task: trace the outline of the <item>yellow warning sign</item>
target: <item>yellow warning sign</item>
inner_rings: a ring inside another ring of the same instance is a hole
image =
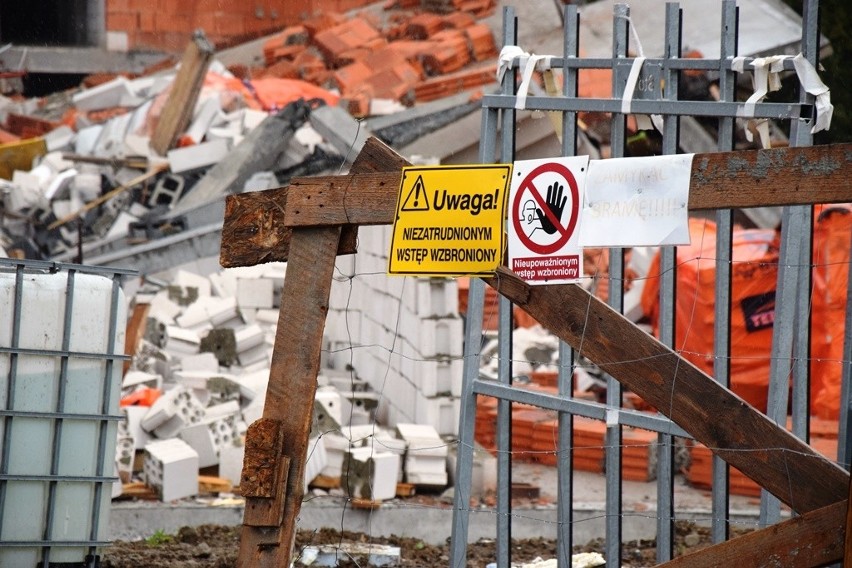
[[[388,273],[394,275],[451,276],[477,276],[493,274],[501,262],[504,249],[504,218],[512,166],[508,164],[491,165],[429,166],[416,166],[403,169],[389,258]]]

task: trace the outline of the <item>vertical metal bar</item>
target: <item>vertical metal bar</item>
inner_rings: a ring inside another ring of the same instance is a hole
[[[105,416],[111,414],[112,382],[112,377],[114,373],[115,359],[111,356],[116,354],[116,340],[118,329],[118,321],[121,276],[116,273],[113,277],[110,310],[110,318],[106,346],[106,352],[108,356],[104,362],[104,372],[102,390],[101,413]],[[109,428],[109,420],[102,419],[98,427],[98,450],[96,466],[96,476],[103,477],[105,473],[105,468],[112,464],[105,464],[105,459]],[[92,509],[91,513],[90,540],[97,540],[100,518],[100,504],[103,497],[106,482],[95,482]],[[89,557],[91,561],[89,568],[97,566],[96,548],[92,547],[89,551]]]
[[[71,322],[74,299],[76,270],[70,268],[67,273],[67,278],[61,349],[63,353],[61,357],[60,364],[56,409],[59,414],[65,411],[65,400],[68,378],[69,355],[71,332]],[[48,494],[46,516],[46,521],[43,531],[43,538],[46,543],[42,548],[42,565],[46,568],[50,563],[50,544],[55,513],[57,482],[55,478],[48,483]],[[52,476],[58,476],[61,451],[63,425],[64,421],[62,418],[54,418],[54,425],[50,472]]]
[[[794,434],[805,440],[809,439],[810,372],[810,338],[812,261],[813,205],[802,206],[802,224],[799,235],[809,236],[802,244],[801,255],[798,266],[798,274],[799,285],[796,304],[797,308],[795,335],[793,353],[792,425]],[[803,12],[802,51],[803,55],[812,65],[817,66],[819,57],[818,1],[810,0],[805,3]],[[791,145],[795,147],[811,146],[814,140],[810,132],[811,125],[794,119],[791,125]],[[811,104],[813,97],[803,89],[799,89],[799,102]]]
[[[472,478],[475,426],[477,397],[473,389],[473,381],[479,377],[480,357],[483,342],[482,333],[482,323],[484,310],[485,284],[479,279],[471,279],[469,289],[465,328],[464,363],[459,425],[459,444],[457,450],[456,479],[450,550],[450,565],[456,567],[466,566],[467,546],[469,529],[470,493]],[[491,163],[496,155],[498,112],[494,109],[484,108],[482,114],[479,156],[480,163]],[[504,90],[513,86],[514,76],[508,73],[503,82]],[[508,38],[515,35],[506,35],[504,30],[504,44]],[[508,25],[506,16],[504,12],[504,29]]]
[[[23,313],[22,309],[23,301],[24,264],[17,264],[16,270],[11,343],[10,347],[14,349],[19,347]],[[9,370],[6,388],[6,410],[13,410],[17,385],[18,353],[12,352],[9,356]],[[3,443],[0,453],[0,474],[7,474],[9,470],[10,454],[13,420],[13,416],[5,416],[4,420]],[[2,536],[2,529],[4,518],[7,487],[8,480],[0,480],[0,536]]]
[[[502,398],[498,400],[497,413],[497,521],[496,558],[498,568],[509,568],[511,564],[511,513],[512,461],[512,401]],[[499,355],[498,368],[498,381],[509,386],[512,382],[512,302],[500,295],[499,310],[498,351]]]
[[[557,486],[558,487],[557,508],[558,529],[557,536],[557,566],[563,568],[572,566],[573,533],[573,414],[560,412],[558,418]],[[579,55],[579,13],[576,4],[569,4],[564,7],[564,41],[563,55],[564,59],[575,58]],[[573,397],[574,352],[566,342],[559,341],[558,394],[563,397]],[[563,112],[562,121],[562,151],[565,156],[577,155],[577,112]],[[578,89],[577,70],[565,68],[563,72],[563,92],[566,97],[576,98]]]
[[[847,276],[847,285],[846,308],[844,326],[844,341],[841,372],[841,392],[838,437],[838,462],[849,471],[850,467],[850,459],[852,459],[852,448],[850,444],[852,440],[850,433],[850,410],[852,410],[852,386],[850,382],[852,378],[852,287],[848,283],[852,283],[852,262],[850,262]]]
[[[511,561],[511,498],[512,476],[512,401],[505,399],[499,399],[497,409],[497,524],[496,559],[498,568],[509,568]],[[510,385],[512,380],[512,303],[501,295],[499,301],[498,355],[498,380],[502,383]],[[514,161],[515,125],[515,109],[503,109],[501,117],[501,160],[505,163]],[[516,45],[517,23],[513,7],[507,5],[504,9],[504,45]],[[510,95],[514,93],[515,83],[515,71],[507,72],[509,79],[502,84],[502,93]]]
[[[607,566],[616,567],[621,565],[622,505],[622,429],[618,420],[607,420],[605,457],[606,469],[606,552]],[[610,249],[608,303],[619,312],[623,311],[624,258],[622,249]],[[626,4],[615,4],[614,9],[613,32],[613,67],[618,59],[627,57],[628,39],[628,30],[630,11]],[[624,157],[626,134],[626,117],[619,113],[613,113],[611,121],[611,157]],[[607,376],[607,406],[611,413],[620,408],[622,403],[622,388],[620,383],[610,376]],[[613,98],[621,98],[623,94],[623,85],[617,81],[613,72]]]
[[[782,227],[775,310],[770,367],[769,390],[767,409],[767,416],[782,427],[786,426],[789,379],[792,371],[790,357],[792,353],[794,320],[796,313],[796,293],[798,274],[797,265],[801,256],[801,240],[798,231],[801,221],[801,215],[797,207],[785,207],[782,216]],[[762,527],[777,523],[780,518],[780,500],[765,490],[761,490],[760,525]],[[777,459],[785,459],[782,455]]]
[[[465,334],[462,394],[460,406],[459,441],[457,452],[456,477],[450,557],[452,567],[466,567],[466,555],[469,525],[470,497],[473,464],[474,438],[477,398],[473,390],[473,381],[479,376],[480,360],[482,345],[482,327],[485,285],[480,279],[471,279],[469,288],[468,303],[465,324]],[[482,115],[479,157],[482,164],[494,160],[497,130],[497,112],[492,109],[484,108]]]
[[[716,212],[716,229],[715,299],[714,318],[714,379],[725,387],[730,387],[730,343],[733,211],[727,208]],[[735,73],[725,66],[726,62],[737,55],[738,25],[738,14],[735,0],[725,0],[722,4],[720,58],[720,101],[735,101],[736,78]],[[714,455],[712,461],[712,539],[715,544],[729,539],[729,467],[725,461]],[[732,116],[718,119],[718,150],[723,151],[733,150],[735,121]]]
[[[792,373],[795,383],[803,382],[804,386],[797,387],[807,389],[808,368],[807,361],[797,371],[790,360],[791,356],[807,356],[809,352],[810,275],[812,211],[812,206],[784,207],[782,218],[782,237],[779,264],[769,388],[768,415],[778,424],[786,427],[789,381]],[[818,0],[808,0],[804,6],[803,15],[802,46],[803,54],[815,65],[818,51]],[[765,526],[778,522],[780,518],[780,501],[766,491],[761,490],[760,525]],[[795,120],[791,126],[791,146],[810,146],[812,141],[808,126]],[[800,88],[800,102],[807,102],[810,96]],[[807,399],[807,395],[800,392],[796,401],[801,405],[802,398]],[[806,263],[806,271],[801,267]]]
[[[657,450],[657,535],[656,558],[659,564],[671,559],[673,555],[674,491],[674,464],[673,435],[659,432]],[[676,247],[662,247],[661,252],[660,316],[660,341],[670,347],[675,348],[676,278]],[[665,59],[678,59],[681,54],[681,13],[678,2],[667,2],[666,7],[665,32]],[[676,114],[664,117],[662,148],[663,154],[676,154],[679,146],[679,118]],[[665,99],[673,101],[678,99],[679,73],[667,67],[663,70]]]

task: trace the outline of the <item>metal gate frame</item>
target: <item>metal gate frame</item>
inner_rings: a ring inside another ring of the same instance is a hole
[[[558,405],[548,395],[512,388],[512,303],[500,296],[498,381],[480,381],[479,372],[485,283],[472,279],[466,321],[464,370],[450,566],[465,566],[477,395],[498,397],[497,434],[497,567],[508,567],[511,559],[511,403],[518,402],[558,410],[558,452],[557,559],[559,566],[570,566],[572,547],[572,438],[574,414],[606,421],[606,555],[608,567],[621,565],[621,429],[625,424],[658,432],[657,561],[664,562],[672,559],[674,514],[673,493],[674,466],[673,436],[691,437],[666,417],[622,409],[621,383],[608,376],[606,405],[571,398],[575,354],[565,342],[559,344]],[[734,0],[722,1],[720,57],[716,59],[681,59],[681,10],[676,2],[666,4],[665,57],[644,62],[661,68],[666,87],[663,99],[631,101],[632,113],[663,115],[663,154],[674,154],[678,150],[679,116],[718,117],[718,151],[732,151],[736,116],[744,116],[742,103],[735,100],[736,75],[731,62],[737,54],[738,11]],[[812,205],[784,207],[772,352],[768,415],[777,424],[785,425],[788,405],[787,382],[793,376],[793,433],[804,440],[808,440],[809,324],[811,241],[790,236],[812,232]],[[562,113],[562,154],[569,157],[577,152],[577,113],[582,112],[610,112],[612,158],[625,156],[626,116],[621,109],[627,74],[635,58],[628,56],[630,13],[628,5],[617,4],[614,9],[612,58],[579,58],[579,13],[575,4],[564,7],[564,56],[551,58],[551,68],[562,68],[564,97],[525,96],[525,109]],[[482,163],[513,162],[517,72],[523,62],[517,58],[503,79],[500,94],[484,96],[479,157]],[[729,209],[716,211],[717,237],[714,377],[723,387],[729,387],[731,250],[733,211]],[[812,97],[802,90],[798,103],[755,103],[754,117],[791,121],[791,147],[811,146]],[[661,257],[660,342],[674,348],[675,248],[663,247]],[[721,458],[713,457],[712,531],[714,543],[729,539],[729,467]],[[677,101],[679,72],[687,70],[714,71],[719,73],[720,101]],[[579,69],[613,69],[612,99],[577,98]],[[812,65],[817,65],[819,42],[817,22],[818,0],[805,2],[801,52]],[[610,252],[609,305],[622,312],[624,260],[619,248]],[[780,520],[780,502],[766,490],[762,491],[760,525],[772,524]],[[847,406],[841,403],[839,461],[848,467]],[[518,30],[513,8],[504,9],[504,46],[513,46]],[[848,401],[849,363],[843,363],[843,401]],[[849,361],[852,341],[846,333],[843,361]],[[746,69],[751,68],[752,59],[746,57]],[[847,309],[847,329],[852,317]],[[789,60],[784,69],[793,70]]]

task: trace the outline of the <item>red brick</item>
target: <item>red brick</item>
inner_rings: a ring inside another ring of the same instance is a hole
[[[201,14],[207,12],[223,11],[227,9],[230,3],[223,0],[196,0],[195,5],[195,10],[196,14]]]
[[[112,12],[107,14],[106,21],[107,30],[113,31],[132,30],[138,29],[139,21],[137,12]]]
[[[107,13],[112,12],[125,12],[130,10],[130,0],[107,0],[106,9]]]
[[[224,14],[218,18],[217,16],[215,29],[216,33],[228,36],[234,36],[246,34],[246,20],[245,16]]]
[[[156,2],[152,0],[124,0],[128,3],[128,8],[130,11],[139,12],[145,11],[148,12],[153,11],[157,6]]]
[[[138,29],[144,32],[153,32],[157,30],[156,23],[156,15],[153,13],[145,11],[147,12],[140,12],[138,16]]]
[[[157,32],[173,32],[185,34],[186,41],[188,42],[195,27],[192,20],[189,16],[174,14],[157,14],[155,23]]]
[[[158,10],[160,14],[181,15],[188,16],[196,13],[195,0],[159,0],[158,5]]]

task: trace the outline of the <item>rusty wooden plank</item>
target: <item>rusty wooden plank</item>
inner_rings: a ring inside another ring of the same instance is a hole
[[[845,532],[844,544],[843,563],[846,566],[852,566],[852,479],[850,479],[849,492],[849,497],[847,501]]]
[[[283,222],[284,213],[287,203],[288,187],[283,187],[260,191],[226,196],[219,260],[222,267],[251,266],[275,261],[286,262],[289,257],[289,251],[292,228],[285,226]],[[348,226],[343,230],[337,252],[338,255],[357,253],[357,226]]]
[[[847,499],[849,476],[846,471],[782,428],[703,372],[578,285],[529,286],[504,266],[487,283],[527,312],[548,329],[671,419],[728,463],[736,467],[798,512],[807,512]]]
[[[261,191],[226,196],[224,220],[220,250],[220,264],[225,267],[248,266],[276,261],[287,262],[292,229],[284,224],[283,217],[287,206],[288,188],[284,187]],[[401,168],[410,164],[377,138],[372,137],[367,140],[349,170],[354,173],[399,172]],[[355,253],[357,248],[357,225],[344,225],[337,254],[341,255]]]
[[[843,531],[848,501],[844,500],[786,521],[674,559],[657,566],[668,568],[707,568],[725,566],[808,568],[825,565],[843,559]]]
[[[243,525],[238,562],[239,567],[268,568],[288,566],[296,532],[296,522],[304,493],[304,478],[308,439],[320,361],[320,353],[336,254],[341,232],[341,227],[297,229],[291,236],[287,274],[283,286],[281,303],[263,415],[264,419],[280,422],[282,429],[277,455],[289,458],[289,469],[285,488],[278,486],[273,489],[277,497],[284,489],[282,525],[269,528]]]
[[[240,486],[241,493],[246,499],[246,504],[243,521],[245,525],[264,527],[275,527],[282,524],[284,510],[284,493],[278,490],[286,485],[290,459],[285,455],[280,455],[284,433],[282,423],[277,420],[262,418],[250,425],[246,437],[246,444]]]
[[[852,201],[852,184],[847,183],[852,171],[852,143],[809,147],[696,154],[693,161],[689,195],[689,210],[699,210],[841,202]],[[318,226],[350,223],[360,225],[389,224],[393,222],[400,179],[400,173],[373,173],[352,176],[330,176],[294,179],[290,186],[289,205],[283,221],[287,226]]]
[[[323,176],[293,179],[290,185],[289,203],[283,221],[286,226],[315,226],[349,224],[363,225],[392,224],[402,172],[395,172],[375,172],[345,176]]]
[[[847,202],[852,200],[852,185],[847,181],[852,173],[852,143],[804,147],[702,154],[694,155],[690,185],[689,210],[794,205],[817,203]]]

